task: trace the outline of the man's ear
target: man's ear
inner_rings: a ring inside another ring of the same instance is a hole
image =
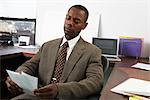
[[[86,23],[84,24],[82,29],[84,30],[88,24],[89,23]]]

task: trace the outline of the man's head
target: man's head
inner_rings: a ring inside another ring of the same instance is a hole
[[[85,29],[88,23],[87,22],[88,17],[89,15],[88,11],[84,6],[80,5],[75,5],[71,7],[69,8],[71,9],[69,9],[67,14],[66,15],[64,26],[64,30],[66,39],[69,40],[74,38],[79,35],[79,34],[81,31],[81,30]]]

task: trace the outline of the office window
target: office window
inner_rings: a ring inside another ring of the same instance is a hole
[[[14,43],[18,43],[20,35],[21,36],[29,37],[29,44],[31,45],[35,45],[35,36],[36,30],[35,32],[36,28],[36,19],[20,18],[12,18],[4,17],[0,17],[0,41],[1,43],[9,41],[12,41]]]

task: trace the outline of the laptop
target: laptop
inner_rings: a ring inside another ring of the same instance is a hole
[[[121,61],[121,60],[118,56],[119,44],[119,40],[118,39],[108,38],[103,38],[97,37],[96,39],[96,37],[92,39],[92,43],[102,50],[102,55],[104,55],[106,57],[108,57],[106,58],[110,61]]]

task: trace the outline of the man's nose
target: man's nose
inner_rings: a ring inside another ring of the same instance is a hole
[[[72,23],[74,22],[70,20],[69,22],[68,20],[68,24],[71,28],[72,27],[74,23]]]

